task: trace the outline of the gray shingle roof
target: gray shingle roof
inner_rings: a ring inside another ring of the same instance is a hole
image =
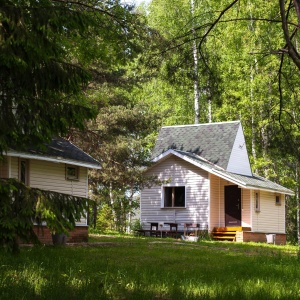
[[[47,155],[45,156],[63,157],[61,158],[79,161],[94,164],[98,164],[99,166],[99,162],[73,144],[69,141],[60,137],[55,137],[54,139],[53,137],[51,143],[47,144],[45,150],[42,154]],[[29,152],[32,153],[36,152],[36,150],[30,149]]]
[[[45,144],[45,147],[39,148],[34,147],[30,147],[24,152],[15,151],[15,150],[8,151],[8,155],[17,156],[29,158],[33,158],[43,160],[48,160],[60,162],[64,162],[72,164],[72,163],[88,167],[89,168],[100,168],[100,163],[92,157],[76,146],[69,141],[60,137],[54,137],[49,144]]]
[[[193,125],[171,126],[162,127],[160,131],[152,154],[152,158],[155,158],[169,149],[173,149],[196,154],[212,163],[225,169],[227,167],[234,142],[240,125],[240,121],[233,121],[235,122],[214,123]]]

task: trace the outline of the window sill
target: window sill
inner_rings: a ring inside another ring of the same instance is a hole
[[[186,209],[186,207],[161,207],[161,209]]]

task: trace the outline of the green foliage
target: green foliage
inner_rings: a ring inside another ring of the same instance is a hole
[[[58,233],[64,233],[68,235],[68,231],[74,229],[76,221],[80,221],[81,217],[85,217],[89,202],[88,199],[50,191],[46,191],[37,189],[33,189],[35,193],[36,204],[35,211],[35,218],[40,225],[42,222],[46,222],[48,227],[53,234]]]
[[[87,85],[91,77],[88,71],[74,61],[75,57],[70,54],[66,43],[71,41],[74,36],[81,35],[85,28],[92,25],[84,12],[63,2],[43,1],[1,1],[0,10],[0,48],[1,56],[0,63],[1,89],[0,102],[1,107],[0,114],[1,133],[0,138],[0,154],[9,147],[25,148],[32,143],[38,145],[48,140],[54,135],[65,134],[70,127],[74,126],[82,129],[85,120],[94,116],[93,111],[85,99],[81,89]]]
[[[1,0],[0,5],[0,127],[0,153],[13,146],[19,149],[23,149],[33,144],[37,146],[57,135],[65,135],[73,127],[83,130],[86,120],[95,117],[96,112],[87,96],[90,80],[107,76],[116,62],[120,62],[131,55],[133,46],[132,39],[134,29],[130,28],[136,18],[131,12],[130,6],[121,5],[119,1],[86,1],[82,2],[66,1],[54,1],[48,0],[34,1]],[[94,67],[100,65],[96,73]]]
[[[83,198],[28,187],[14,179],[8,179],[6,180],[0,179],[0,245],[11,252],[18,252],[18,245],[20,241],[38,243],[38,239],[33,230],[34,221],[39,225],[45,222],[52,233],[63,233],[68,234],[68,231],[74,228],[76,221],[79,221],[82,216],[84,216],[88,206],[88,200]]]
[[[27,242],[33,241],[37,243],[37,239],[33,231],[33,223],[35,212],[35,200],[30,189],[22,184],[12,179],[6,180],[8,181],[1,180],[0,184],[0,245],[6,247],[7,250],[17,252],[18,248],[18,240],[19,238]]]
[[[139,219],[135,219],[132,223],[130,227],[132,233],[133,232],[135,234],[137,230],[143,229],[142,228],[142,224],[140,220]]]
[[[97,214],[96,229],[103,233],[107,232],[107,231],[112,229],[111,226],[111,225],[113,222],[113,215],[112,208],[107,204],[103,204],[98,210]]]
[[[156,56],[161,57],[161,62],[158,66],[159,70],[157,78],[150,83],[150,92],[154,100],[156,96],[156,110],[163,106],[173,110],[171,117],[164,120],[165,124],[171,125],[178,124],[188,124],[192,122],[195,114],[194,110],[195,92],[199,93],[200,119],[201,123],[209,120],[211,106],[216,107],[220,105],[219,98],[220,91],[219,86],[221,80],[219,70],[219,61],[220,57],[218,49],[215,46],[215,40],[210,44],[205,40],[201,48],[196,47],[199,41],[202,33],[204,34],[208,23],[217,15],[213,10],[215,4],[210,1],[201,1],[178,0],[170,2],[168,1],[154,1],[149,4],[147,18],[150,25],[158,31],[167,41],[157,51]],[[149,82],[144,83],[148,94]],[[202,31],[194,35],[196,28]],[[194,87],[197,82],[198,88]],[[146,94],[147,99],[150,96]]]

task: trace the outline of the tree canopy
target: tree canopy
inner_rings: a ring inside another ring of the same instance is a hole
[[[1,0],[0,5],[0,77],[0,153],[12,146],[18,148],[25,147],[31,144],[38,145],[48,140],[54,135],[65,135],[71,127],[83,129],[85,121],[96,116],[96,111],[86,97],[86,92],[93,75],[92,66],[96,60],[100,61],[102,66],[102,75],[110,68],[114,61],[123,59],[129,47],[131,32],[130,26],[133,16],[130,12],[130,7],[122,6],[119,1],[100,1],[30,0]]]

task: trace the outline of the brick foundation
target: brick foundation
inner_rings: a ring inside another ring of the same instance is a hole
[[[67,238],[67,243],[74,243],[87,242],[88,240],[88,226],[79,226],[74,228],[75,229],[70,232],[69,231],[69,236]],[[47,227],[43,226],[42,228],[37,227],[39,226],[34,226],[34,230],[42,244],[52,244],[52,236],[50,231]]]
[[[259,242],[266,243],[267,241],[266,234],[269,234],[267,233],[256,232],[244,231],[240,231],[242,232],[237,232],[236,239],[237,242]],[[274,233],[275,235],[275,244],[278,245],[285,245],[286,243],[286,234],[278,233]]]

